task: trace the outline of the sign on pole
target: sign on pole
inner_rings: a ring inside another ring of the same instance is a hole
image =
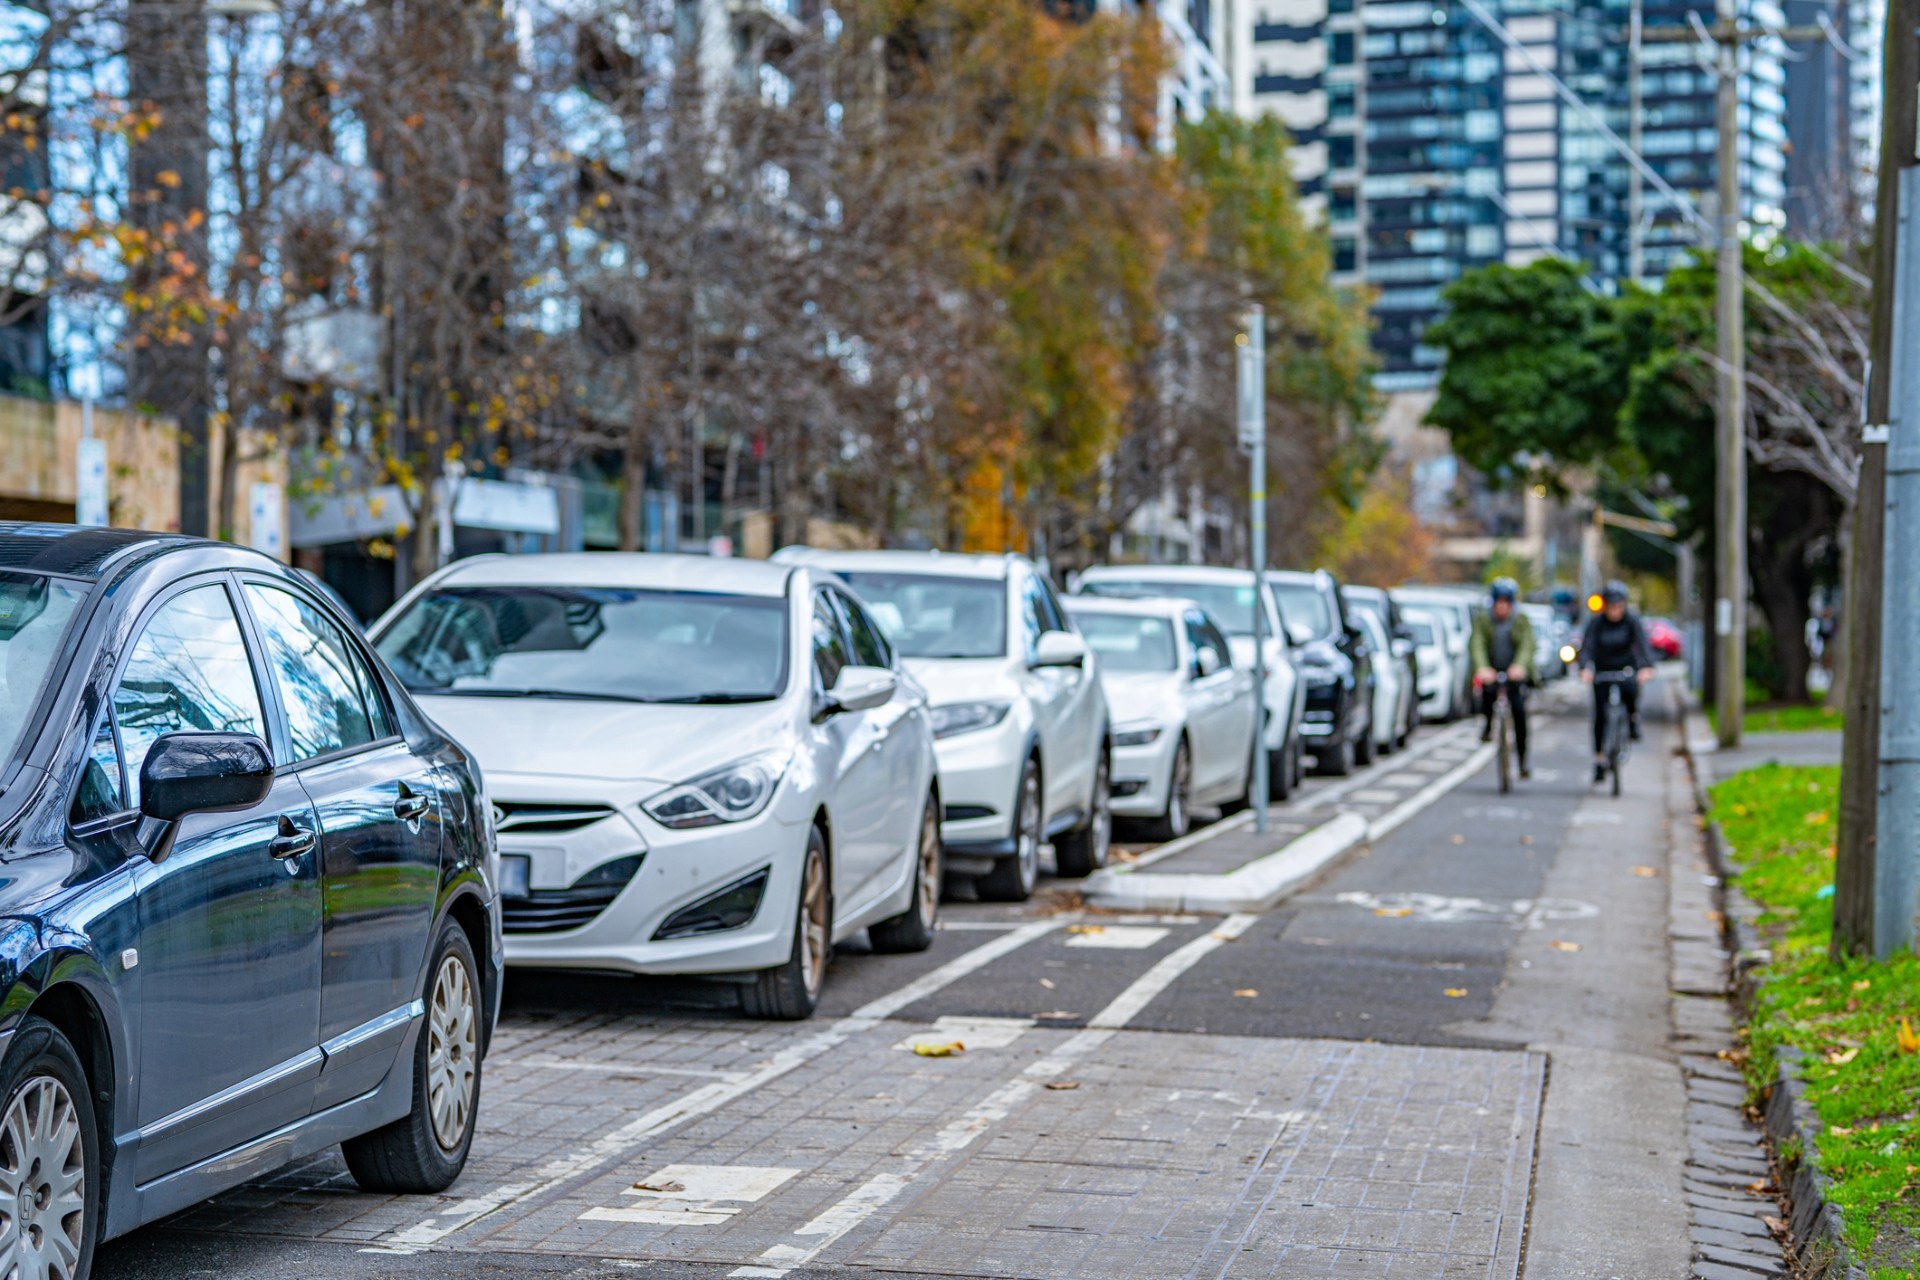
[[[77,442],[76,511],[75,524],[87,527],[105,527],[109,521],[108,463],[106,440],[86,436]]]
[[[1248,334],[1248,340],[1237,348],[1238,364],[1238,442],[1243,452],[1264,441],[1265,420],[1264,342],[1255,340]]]

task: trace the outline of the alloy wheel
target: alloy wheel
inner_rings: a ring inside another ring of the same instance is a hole
[[[916,906],[924,923],[931,928],[936,920],[941,887],[940,844],[940,822],[936,808],[930,801],[924,808],[918,855],[919,866]]]
[[[1088,837],[1092,864],[1095,868],[1105,868],[1110,858],[1112,835],[1111,792],[1110,765],[1104,749],[1096,766],[1096,776],[1091,803]]]
[[[1176,838],[1185,834],[1188,828],[1188,816],[1191,782],[1191,763],[1186,749],[1182,746],[1176,750],[1169,787],[1166,827]]]
[[[50,1076],[37,1076],[16,1095],[0,1123],[0,1275],[9,1280],[67,1280],[77,1274],[86,1219],[86,1159],[81,1123],[72,1096],[62,1082]]]
[[[444,1151],[457,1152],[466,1134],[475,1092],[478,1055],[476,1005],[472,980],[466,966],[457,955],[444,956],[435,978],[429,1013],[427,1066],[429,1111],[436,1141]]]
[[[800,964],[802,977],[808,992],[816,995],[823,989],[830,946],[830,911],[828,887],[824,860],[817,850],[809,848],[802,888],[800,944],[801,948]]]
[[[1030,765],[1024,775],[1019,814],[1019,829],[1016,838],[1021,880],[1023,884],[1030,886],[1037,882],[1042,820],[1040,786],[1037,770]]]

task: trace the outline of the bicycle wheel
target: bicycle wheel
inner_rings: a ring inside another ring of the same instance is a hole
[[[1618,797],[1621,792],[1621,767],[1623,752],[1624,714],[1617,699],[1610,704],[1608,712],[1607,743],[1607,755],[1611,796]]]
[[[1496,748],[1499,791],[1503,794],[1510,792],[1512,784],[1512,754],[1510,738],[1510,716],[1503,704],[1496,706]]]

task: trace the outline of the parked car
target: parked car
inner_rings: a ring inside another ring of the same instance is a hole
[[[1341,777],[1372,760],[1374,752],[1372,721],[1374,689],[1373,650],[1364,633],[1349,616],[1336,579],[1324,570],[1309,572],[1275,572],[1267,575],[1298,653],[1307,698],[1303,735],[1320,771]]]
[[[1403,609],[1402,615],[1412,636],[1417,663],[1418,708],[1422,717],[1430,721],[1444,721],[1451,711],[1454,694],[1452,679],[1453,667],[1445,646],[1443,625],[1436,614],[1422,607],[1409,605]]]
[[[1,1274],[84,1276],[98,1243],[338,1143],[361,1187],[390,1192],[438,1192],[454,1182],[467,1158],[501,986],[501,943],[487,795],[472,757],[427,718],[326,600],[288,569],[253,551],[176,535],[0,523],[0,836],[7,872],[0,880],[0,1056]]]
[[[1252,672],[1234,665],[1230,641],[1209,615],[1193,602],[1175,599],[1129,600],[1076,595],[1065,602],[1069,613],[1100,662],[1101,679],[1112,719],[1114,815],[1149,820],[1152,838],[1163,842],[1188,834],[1195,804],[1245,808],[1251,788],[1255,713]]]
[[[1408,586],[1393,589],[1390,594],[1397,603],[1425,608],[1433,614],[1441,625],[1452,674],[1448,720],[1456,720],[1468,714],[1474,705],[1473,673],[1469,652],[1472,612],[1481,595],[1475,588]]]
[[[1518,607],[1530,620],[1533,630],[1535,652],[1534,656],[1535,668],[1543,681],[1558,678],[1565,674],[1565,665],[1559,656],[1563,640],[1555,612],[1549,604],[1522,602]]]
[[[460,561],[427,578],[377,623],[376,647],[433,716],[475,747],[494,793],[500,831],[502,904],[508,964],[664,974],[735,975],[748,1014],[788,1019],[808,1017],[820,998],[832,945],[864,928],[877,951],[923,950],[933,939],[940,881],[939,798],[927,701],[865,608],[833,577],[806,569],[704,557],[595,554],[492,557]]]
[[[1413,674],[1399,662],[1383,659],[1375,661],[1371,724],[1372,740],[1376,754],[1390,754],[1406,743],[1411,725],[1417,718],[1417,704]],[[1365,609],[1354,609],[1353,621],[1367,634],[1367,643],[1376,655],[1390,653],[1389,643],[1377,617]]]
[[[1374,725],[1375,745],[1385,744],[1389,750],[1404,746],[1419,723],[1420,713],[1417,691],[1418,665],[1412,636],[1400,608],[1385,590],[1375,587],[1348,585],[1340,590],[1351,619],[1370,615],[1378,624],[1378,635],[1371,637],[1375,648],[1374,669],[1378,677],[1384,668],[1392,668],[1395,697],[1384,704],[1394,709],[1385,723]],[[1376,695],[1376,708],[1383,704]]]
[[[1176,597],[1192,600],[1203,608],[1228,637],[1235,665],[1250,670],[1254,665],[1254,574],[1249,570],[1221,566],[1169,565],[1113,565],[1089,567],[1078,576],[1076,594],[1105,597]],[[1306,690],[1298,670],[1296,656],[1277,599],[1269,586],[1262,623],[1266,674],[1265,697],[1269,795],[1274,800],[1285,800],[1302,779]]]
[[[1670,661],[1678,661],[1684,654],[1684,637],[1680,629],[1667,619],[1656,617],[1647,620],[1645,625],[1649,645],[1658,656]]]
[[[863,598],[907,668],[928,689],[938,754],[948,874],[973,877],[980,896],[997,901],[1024,901],[1037,884],[1041,845],[1050,839],[1061,874],[1081,877],[1108,863],[1111,839],[1109,718],[1095,660],[1040,570],[1024,558],[911,552],[845,552],[786,547],[776,560],[836,572]]]

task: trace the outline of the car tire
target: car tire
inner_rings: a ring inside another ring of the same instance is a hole
[[[809,828],[796,907],[794,931],[788,958],[781,965],[758,972],[740,991],[742,1008],[748,1016],[773,1020],[798,1021],[810,1017],[818,1006],[831,956],[833,906],[826,839],[818,824]]]
[[[1177,746],[1170,768],[1166,809],[1148,824],[1148,838],[1157,843],[1162,843],[1184,837],[1192,828],[1192,778],[1191,755],[1187,741],[1183,738]]]
[[[1370,721],[1365,731],[1352,741],[1352,753],[1354,766],[1364,767],[1373,763],[1376,754],[1372,725]]]
[[[976,879],[976,891],[982,900],[1000,902],[1022,902],[1029,898],[1037,884],[1039,849],[1043,836],[1043,803],[1038,762],[1029,756],[1023,767],[1016,791],[1014,839],[1015,854],[997,860],[992,870]]]
[[[1351,738],[1343,738],[1338,745],[1316,755],[1319,772],[1334,777],[1345,777],[1351,775],[1355,768],[1357,753]]]
[[[1292,765],[1292,786],[1296,790],[1303,786],[1306,778],[1305,748],[1301,737],[1296,733],[1290,738]]]
[[[426,992],[426,1012],[415,1042],[411,1109],[404,1118],[340,1144],[346,1163],[357,1184],[366,1192],[429,1194],[447,1189],[462,1172],[471,1146],[480,1098],[484,1006],[478,968],[468,937],[456,920],[444,920],[433,950]]]
[[[1061,876],[1079,878],[1105,867],[1110,859],[1112,838],[1110,751],[1103,740],[1095,766],[1095,776],[1090,790],[1088,816],[1081,826],[1060,836],[1054,843],[1056,866]]]
[[[97,1117],[88,1080],[74,1047],[53,1024],[31,1015],[21,1022],[0,1068],[0,1224],[0,1263],[11,1252],[21,1275],[50,1274],[86,1280],[99,1235],[103,1181]],[[39,1247],[18,1247],[22,1237],[38,1234]],[[23,1214],[19,1206],[29,1198],[34,1204]],[[42,1270],[35,1264],[43,1257],[50,1264]]]
[[[915,871],[909,908],[901,914],[868,927],[869,942],[875,952],[894,954],[926,951],[932,944],[935,937],[943,874],[943,858],[940,828],[940,814],[936,796],[930,793],[924,807],[915,852]]]
[[[1295,739],[1290,736],[1284,737],[1280,749],[1267,754],[1268,796],[1270,804],[1284,802],[1289,798],[1295,784],[1292,776],[1295,771],[1294,750]]]

